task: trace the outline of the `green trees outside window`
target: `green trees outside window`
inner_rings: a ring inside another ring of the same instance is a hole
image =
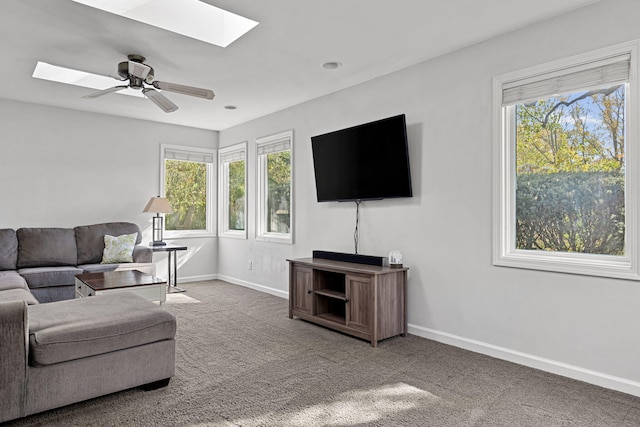
[[[606,88],[546,98],[530,103],[520,103],[515,106],[516,124],[516,249],[615,255],[625,255],[625,84]]]
[[[174,210],[174,214],[167,214],[165,218],[165,230],[207,230],[207,163],[174,160],[166,159],[165,164],[165,194]]]
[[[257,190],[256,195],[257,211],[256,240],[270,241],[289,244],[293,243],[293,229],[292,225],[294,216],[292,199],[293,195],[291,191],[293,166],[292,162],[293,144],[293,131],[290,130],[256,139],[257,169]]]
[[[245,171],[245,159],[228,163],[228,225],[227,223],[228,230],[237,230],[241,231],[245,230]]]
[[[290,233],[291,168],[291,151],[282,151],[279,152],[267,154],[267,232],[282,233]]]

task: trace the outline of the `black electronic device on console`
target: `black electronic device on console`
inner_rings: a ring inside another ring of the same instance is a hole
[[[369,265],[378,266],[388,266],[388,259],[385,257],[374,256],[368,255],[354,254],[335,252],[317,250],[313,250],[313,258],[317,258],[337,261]]]

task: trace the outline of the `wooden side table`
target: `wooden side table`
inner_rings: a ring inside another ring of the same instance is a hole
[[[150,246],[153,252],[168,252],[168,267],[167,288],[167,292],[186,292],[186,290],[182,288],[177,287],[177,251],[185,251],[189,248],[186,246],[177,245],[171,244],[160,246]]]

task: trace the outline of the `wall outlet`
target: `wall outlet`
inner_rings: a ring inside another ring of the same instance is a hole
[[[248,270],[252,270],[253,264],[252,266],[252,262],[250,259],[247,263],[247,268]]]

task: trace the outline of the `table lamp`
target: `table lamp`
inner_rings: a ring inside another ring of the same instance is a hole
[[[152,197],[143,210],[143,212],[154,212],[157,214],[153,218],[152,231],[153,241],[149,244],[152,246],[163,246],[167,244],[163,240],[163,217],[159,214],[169,214],[174,212],[167,198],[158,196],[156,197]]]

